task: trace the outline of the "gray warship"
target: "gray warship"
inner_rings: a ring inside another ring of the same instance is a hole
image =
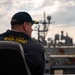
[[[51,16],[47,16],[47,20],[49,21],[46,21],[46,18],[45,20],[46,16],[44,11],[44,19],[42,22],[38,22],[42,24],[43,24],[44,28],[43,26],[43,30],[40,30],[40,27],[37,28],[38,34],[38,39],[36,41],[40,42],[45,48],[46,50],[45,59],[46,57],[46,62],[45,71],[44,75],[75,75],[75,45],[73,44],[73,40],[70,36],[69,37],[67,32],[65,37],[64,35],[64,31],[62,29],[61,32],[60,31],[61,35],[57,34],[55,34],[54,40],[50,38],[49,37],[47,42],[45,39],[46,35],[48,31],[49,26],[52,22],[51,21]],[[40,34],[43,33],[43,35]]]

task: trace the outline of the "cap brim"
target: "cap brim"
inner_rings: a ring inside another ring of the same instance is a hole
[[[33,19],[32,24],[38,24],[39,22],[34,20]]]

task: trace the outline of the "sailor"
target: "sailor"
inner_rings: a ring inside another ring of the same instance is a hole
[[[32,75],[43,75],[45,70],[45,60],[44,56],[45,50],[43,46],[39,43],[35,41],[31,38],[32,28],[32,24],[33,26],[34,22],[29,14],[29,13],[21,11],[20,11],[16,13],[12,16],[10,23],[11,23],[11,30],[7,30],[7,31],[1,34],[0,35],[0,40],[11,41],[13,41],[21,43],[21,44],[23,47],[27,63]]]

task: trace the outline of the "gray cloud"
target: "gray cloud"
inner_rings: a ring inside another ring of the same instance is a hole
[[[58,23],[64,24],[64,23],[68,24],[66,23],[74,22],[75,20],[75,14],[74,16],[75,10],[74,12],[68,11],[65,12],[61,11],[60,12],[56,12],[58,13],[52,15],[53,20],[57,22]]]
[[[75,13],[75,10],[74,9],[75,9],[75,5],[72,5],[68,3],[72,0],[68,0],[68,1],[67,0],[66,1],[64,0],[66,3],[63,2],[62,4],[64,4],[64,5],[61,5],[61,7],[59,8],[59,11],[55,12],[54,14],[52,14],[53,20],[56,22],[56,24],[63,24],[64,25],[64,24],[72,24],[75,23],[75,14],[74,14]],[[66,4],[69,4],[68,6]],[[75,4],[75,1],[74,1]],[[65,5],[65,6],[64,5]]]
[[[9,25],[10,23],[9,24],[12,15],[16,12],[19,11],[23,11],[21,10],[26,11],[27,11],[33,16],[31,17],[38,19],[36,20],[43,19],[43,13],[45,10],[46,14],[47,15],[51,15],[52,17],[52,21],[55,21],[55,24],[63,24],[64,25],[69,23],[70,24],[74,24],[75,22],[75,0],[42,0],[44,2],[40,3],[40,2],[40,0],[38,0],[39,2],[39,3],[34,3],[33,0],[20,0],[22,1],[16,0],[2,0],[0,3],[0,24],[3,25],[7,25],[5,24]],[[59,6],[57,11],[54,11],[54,13],[49,13],[55,9],[57,8],[52,9],[51,7],[53,6],[56,1],[58,1],[60,4],[60,6]]]

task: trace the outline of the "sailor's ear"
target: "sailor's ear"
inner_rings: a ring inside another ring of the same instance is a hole
[[[27,22],[24,22],[23,28],[25,28],[23,29],[27,31]]]

